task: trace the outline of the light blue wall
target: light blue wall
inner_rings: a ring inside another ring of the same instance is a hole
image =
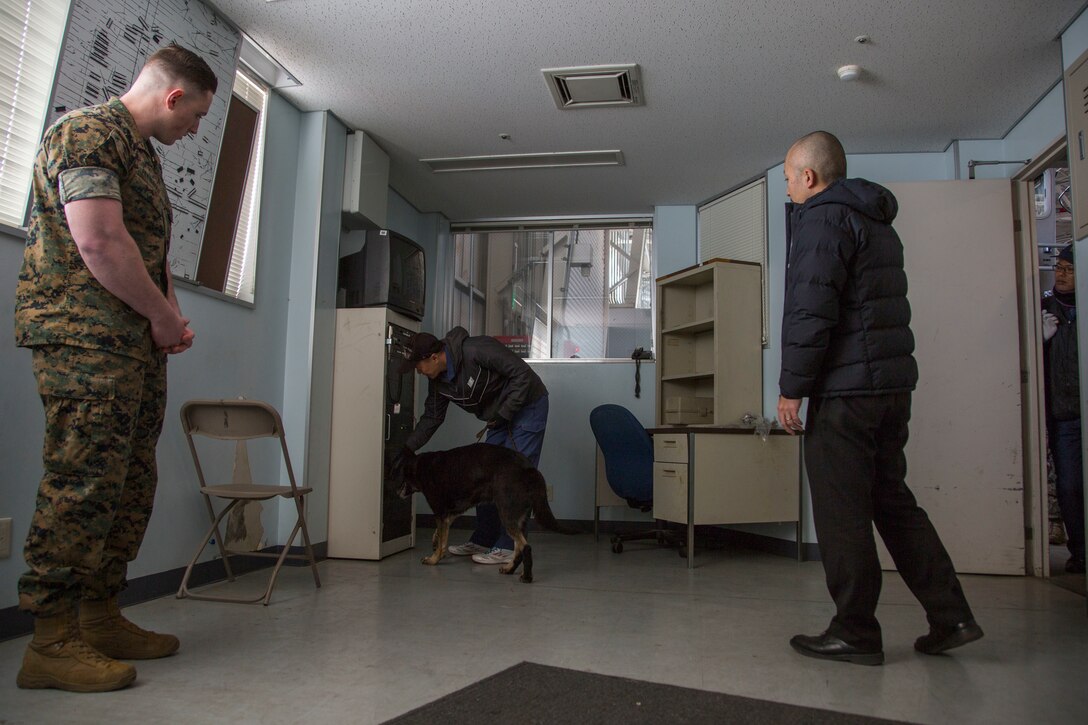
[[[1059,81],[1004,138],[1004,159],[1028,159],[1033,157],[1054,140],[1065,135],[1066,129],[1064,105],[1064,85]],[[1007,175],[1011,176],[1018,172],[1021,167],[1017,166],[1004,167]]]
[[[21,553],[34,505],[38,481],[41,475],[41,449],[44,424],[41,405],[31,371],[31,353],[15,347],[13,336],[13,300],[26,237],[16,237],[0,232],[0,280],[3,304],[0,308],[0,368],[4,383],[0,387],[0,408],[5,412],[0,418],[0,442],[5,471],[0,477],[0,516],[13,518],[12,557],[0,560],[0,607],[13,606],[17,600],[16,583],[25,566]]]
[[[336,322],[336,297],[347,128],[330,113],[322,111],[302,114],[301,135],[304,150],[300,154],[296,203],[295,244],[292,250],[292,292],[288,316],[291,325],[286,338],[286,360],[299,374],[286,376],[284,383],[284,424],[293,444],[293,467],[314,490],[307,500],[311,541],[324,541],[327,536],[327,522],[331,434],[332,378]],[[285,541],[294,523],[294,504],[285,500],[280,502],[279,544]]]
[[[448,247],[451,243],[448,218],[436,213],[422,213],[397,193],[390,188],[387,215],[387,223],[389,228],[408,237],[421,246],[424,250],[427,280],[426,285],[426,309],[421,329],[434,332],[441,338],[444,331],[434,331],[436,321],[445,320],[445,301],[442,297],[446,286],[442,284],[441,270],[446,270]],[[452,254],[448,258],[452,265]]]
[[[1088,48],[1088,13],[1083,12],[1066,30],[1061,37],[1063,62],[1063,69],[1069,69],[1073,64]]]
[[[697,243],[697,207],[693,206],[659,206],[654,209],[654,256],[656,261],[655,276],[659,277],[694,265],[698,262]]]

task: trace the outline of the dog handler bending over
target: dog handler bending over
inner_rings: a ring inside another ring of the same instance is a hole
[[[425,445],[444,420],[448,405],[452,402],[487,423],[485,443],[514,449],[525,455],[534,467],[538,466],[548,415],[548,392],[543,382],[527,363],[494,338],[487,336],[471,336],[460,326],[453,328],[442,341],[425,332],[416,333],[408,342],[409,353],[401,368],[402,373],[414,370],[430,379],[423,415],[404,445],[413,452]],[[448,547],[449,554],[461,556],[472,555],[473,561],[483,564],[503,564],[513,559],[513,541],[503,529],[495,504],[487,503],[476,506],[476,528],[468,543]]]

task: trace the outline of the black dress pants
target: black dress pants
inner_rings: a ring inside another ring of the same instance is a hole
[[[907,442],[911,403],[910,393],[884,395],[812,398],[809,403],[804,444],[806,468],[810,484],[815,527],[828,587],[837,609],[827,632],[850,644],[866,648],[882,648],[881,630],[875,614],[881,588],[881,572],[873,531],[874,523],[908,587],[922,604],[932,627],[946,628],[973,618],[950,558],[930,520],[905,483],[906,467],[904,447]]]

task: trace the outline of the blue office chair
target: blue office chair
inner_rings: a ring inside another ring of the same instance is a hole
[[[654,456],[651,438],[643,426],[631,412],[620,405],[605,404],[592,409],[590,416],[590,424],[598,445],[604,457],[605,469],[609,485],[616,495],[626,500],[629,506],[644,512],[652,510],[653,498],[653,472]],[[663,544],[675,545],[681,543],[675,533],[661,528],[655,528],[639,532],[614,535],[611,539],[613,553],[622,553],[624,541],[654,539]]]

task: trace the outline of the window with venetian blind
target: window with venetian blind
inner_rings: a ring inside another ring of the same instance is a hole
[[[219,157],[197,275],[200,284],[233,298],[252,303],[255,295],[255,267],[266,112],[268,88],[240,69],[236,75]]]
[[[721,259],[759,263],[762,273],[762,341],[766,346],[768,337],[767,244],[766,204],[766,184],[764,178],[754,182],[698,207],[699,262],[715,259]]]
[[[66,0],[0,0],[0,224],[16,227],[23,227],[30,188],[32,164],[42,132],[69,4]]]

